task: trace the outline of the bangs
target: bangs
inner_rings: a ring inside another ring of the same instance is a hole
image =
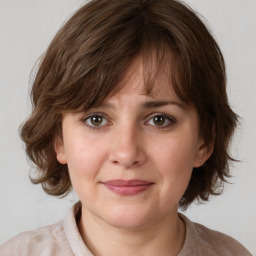
[[[58,33],[52,42],[48,49],[37,76],[36,84],[40,84],[43,89],[37,88],[37,93],[31,92],[37,95],[51,106],[54,112],[73,111],[87,110],[93,106],[102,103],[103,100],[119,91],[124,86],[123,79],[127,70],[137,56],[141,56],[143,61],[144,73],[145,93],[149,94],[154,86],[156,79],[160,74],[166,76],[178,97],[185,103],[189,103],[191,98],[190,85],[191,71],[188,50],[180,44],[180,39],[171,32],[177,26],[162,28],[150,21],[150,13],[141,13],[141,8],[130,10],[126,7],[124,10],[120,10],[120,5],[117,13],[114,6],[108,11],[108,4],[104,1],[106,5],[106,12],[102,13],[93,24],[90,9],[94,6],[87,5],[85,11],[83,9],[72,18],[65,25]],[[74,20],[81,26],[71,29]],[[36,106],[38,101],[35,97],[33,100]],[[42,77],[45,81],[39,81]],[[113,19],[113,15],[118,16]],[[88,19],[92,25],[88,24]]]
[[[185,208],[197,198],[207,202],[210,195],[218,194],[219,179],[221,185],[229,175],[229,161],[233,160],[228,151],[230,142],[238,117],[229,106],[226,90],[226,79],[225,64],[220,48],[205,25],[191,8],[176,0],[91,0],[76,12],[58,32],[49,46],[37,72],[31,92],[31,97],[33,108],[31,114],[21,128],[21,138],[25,142],[27,155],[37,167],[38,177],[31,179],[34,184],[41,183],[47,194],[59,196],[68,193],[72,185],[70,179],[67,165],[60,164],[57,160],[54,148],[56,137],[61,136],[63,112],[86,111],[94,106],[100,105],[106,98],[110,97],[122,89],[126,84],[126,76],[136,58],[140,58],[142,62],[145,89],[143,93],[150,94],[157,90],[158,83],[163,78],[181,101],[196,108],[199,118],[200,134],[209,149],[213,142],[215,146],[211,156],[204,165],[198,168],[194,168],[189,185],[180,202],[180,206]]]
[[[147,31],[143,30],[143,34],[137,35],[136,40],[127,41],[124,45],[122,36],[120,36],[120,43],[116,40],[112,40],[112,45],[107,43],[103,45],[101,49],[97,49],[94,53],[90,53],[90,56],[85,56],[75,63],[71,69],[70,74],[63,84],[59,84],[56,91],[53,95],[52,105],[54,109],[61,112],[66,111],[85,111],[95,106],[99,105],[107,98],[112,96],[121,90],[126,83],[125,76],[129,68],[137,57],[142,58],[144,83],[145,87],[144,94],[151,94],[153,87],[157,86],[156,82],[159,76],[164,76],[171,89],[173,88],[176,94],[181,101],[188,104],[190,100],[187,92],[186,83],[181,83],[188,80],[183,75],[180,75],[180,69],[184,69],[180,64],[178,52],[172,49],[168,40],[156,31],[151,30]],[[104,51],[112,51],[111,57],[99,54],[98,51],[106,52]],[[121,44],[120,51],[116,50],[116,44]],[[88,70],[87,63],[90,63],[90,70]],[[154,38],[158,38],[157,42]],[[136,46],[133,42],[137,42]],[[159,35],[152,35],[154,33]],[[93,67],[91,59],[93,60]]]

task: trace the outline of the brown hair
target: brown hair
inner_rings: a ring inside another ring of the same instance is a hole
[[[145,78],[147,83],[148,94],[154,85],[153,81],[159,67],[168,64],[174,89],[179,98],[186,103],[194,105],[199,115],[200,125],[200,133],[208,147],[214,140],[215,146],[212,154],[202,167],[194,168],[188,188],[180,201],[180,206],[185,208],[196,199],[201,200],[208,200],[209,196],[219,194],[219,189],[229,175],[229,160],[233,160],[228,153],[228,146],[237,121],[237,116],[229,106],[226,91],[226,83],[225,66],[222,54],[216,42],[204,24],[190,8],[181,2],[173,0],[93,0],[77,11],[58,32],[51,43],[42,60],[33,84],[31,95],[33,107],[31,115],[23,125],[21,131],[21,136],[26,145],[27,154],[37,167],[38,176],[31,179],[33,183],[41,183],[44,189],[48,194],[58,196],[65,195],[71,190],[71,185],[67,165],[62,165],[57,161],[54,149],[54,143],[56,136],[61,134],[62,111],[86,110],[94,105],[100,103],[107,97],[120,89],[120,82],[129,66],[136,56],[142,55],[145,68]]]

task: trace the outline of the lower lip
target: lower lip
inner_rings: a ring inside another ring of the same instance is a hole
[[[131,186],[119,186],[107,184],[105,183],[104,185],[110,190],[118,194],[123,195],[135,195],[145,191],[146,190],[150,188],[152,184],[147,184]]]

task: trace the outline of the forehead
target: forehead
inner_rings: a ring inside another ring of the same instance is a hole
[[[129,97],[132,95],[142,96],[141,99],[146,98],[144,99],[151,98],[164,101],[170,101],[170,100],[182,103],[181,101],[175,92],[171,80],[171,75],[169,71],[165,65],[160,69],[156,67],[151,67],[151,71],[150,75],[155,74],[151,77],[148,77],[149,70],[145,70],[145,66],[142,57],[139,56],[133,60],[131,64],[125,73],[123,78],[120,83],[120,90],[114,94],[110,95],[103,101],[112,101],[115,99],[125,97]]]

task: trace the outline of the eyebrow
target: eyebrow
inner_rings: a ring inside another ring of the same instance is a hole
[[[153,100],[151,101],[147,101],[142,103],[141,107],[144,109],[149,109],[156,108],[169,105],[175,105],[183,109],[187,108],[185,107],[187,106],[183,103],[182,103],[175,101],[171,101],[157,100]],[[103,102],[96,106],[93,106],[93,108],[100,108],[98,107],[107,108],[114,108],[114,106],[110,103],[107,102]]]
[[[175,101],[168,101],[159,100],[155,101],[149,101],[142,104],[142,108],[148,109],[152,108],[156,108],[168,105],[175,105],[179,107],[184,109],[185,108],[185,104],[180,103]]]

